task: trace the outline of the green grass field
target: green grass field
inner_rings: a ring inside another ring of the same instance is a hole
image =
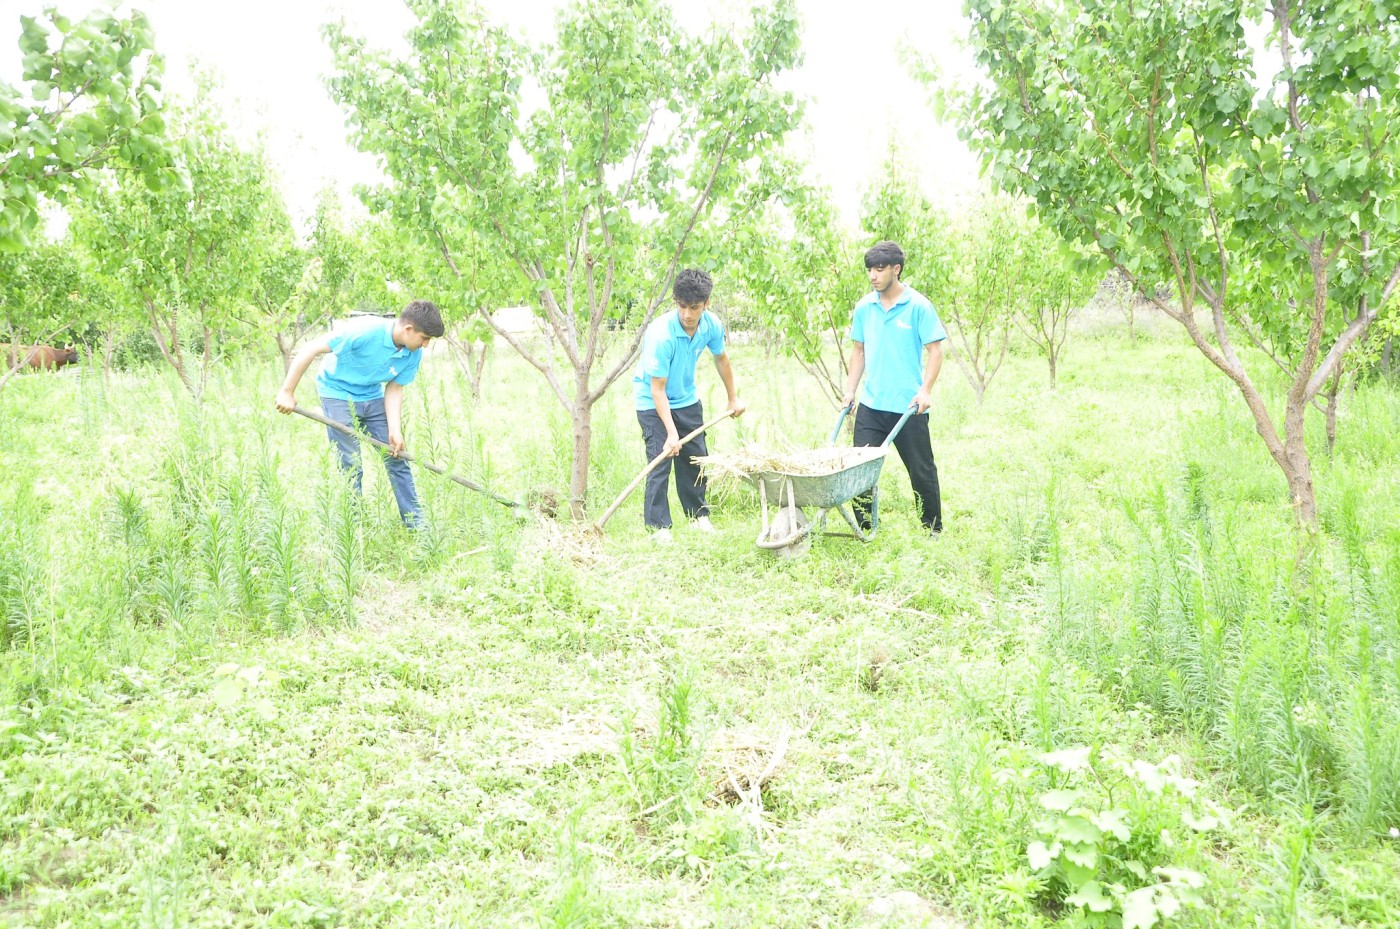
[[[798,927],[1123,925],[1400,926],[1400,393],[1373,383],[1344,398],[1335,457],[1313,443],[1324,536],[1300,558],[1283,485],[1230,385],[1169,330],[1133,344],[1108,330],[1072,340],[1055,393],[1038,358],[1012,357],[979,410],[953,364],[936,387],[933,430],[948,528],[941,541],[921,537],[902,465],[892,458],[882,478],[883,531],[873,544],[823,538],[806,558],[782,563],[754,547],[760,516],[751,491],[717,488],[714,538],[677,528],[674,547],[653,547],[640,528],[640,497],[626,503],[595,550],[566,524],[513,521],[506,508],[420,471],[431,526],[416,539],[400,530],[381,467],[370,459],[362,510],[344,492],[321,427],[271,410],[280,369],[273,360],[221,368],[201,414],[164,370],[119,375],[105,387],[91,369],[16,379],[0,396],[0,921],[16,926]],[[566,487],[569,423],[546,390],[500,345],[481,402],[471,402],[448,358],[431,358],[408,394],[409,449],[514,494]],[[711,446],[821,444],[835,414],[793,362],[741,345],[732,355],[752,415],[714,430]],[[598,513],[644,462],[626,383],[614,387],[595,422],[591,512]],[[1067,880],[1097,875],[1104,900],[1066,900]],[[709,367],[700,375],[706,401],[722,398]]]

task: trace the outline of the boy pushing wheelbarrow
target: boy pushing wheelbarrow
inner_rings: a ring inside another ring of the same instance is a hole
[[[903,250],[894,242],[881,241],[866,252],[864,262],[873,291],[855,305],[850,333],[852,342],[847,389],[841,401],[843,411],[855,407],[854,446],[863,447],[879,446],[893,437],[893,443],[907,469],[921,508],[921,523],[936,538],[943,530],[939,481],[930,441],[928,409],[931,405],[931,391],[941,368],[946,331],[928,298],[900,281],[905,261]],[[853,506],[862,528],[871,528],[870,495],[857,496]]]

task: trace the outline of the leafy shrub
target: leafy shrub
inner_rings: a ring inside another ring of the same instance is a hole
[[[1197,782],[1180,774],[1180,760],[1174,755],[1156,765],[1107,750],[1097,758],[1087,747],[1044,753],[1038,759],[1057,773],[1051,780],[1061,785],[1038,798],[1049,815],[1035,824],[1039,837],[1026,848],[1029,862],[1062,904],[1078,908],[1089,925],[1147,929],[1174,917],[1185,907],[1201,905],[1205,877],[1201,872],[1176,864],[1191,848],[1194,835],[1215,831],[1226,823],[1227,814],[1219,805],[1200,795]]]

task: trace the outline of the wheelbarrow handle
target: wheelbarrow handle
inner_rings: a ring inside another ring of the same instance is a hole
[[[855,406],[854,400],[851,404],[842,406],[839,411],[838,418],[829,440],[829,446],[835,446],[839,437],[840,433],[846,417]]]
[[[901,430],[907,421],[917,410],[917,403],[912,403],[879,447],[883,448],[889,446]],[[836,424],[833,430],[828,445],[835,446],[845,419],[855,405],[854,401],[851,405],[841,407]]]
[[[910,407],[904,413],[882,443],[880,447],[885,448],[892,444],[898,434],[912,415],[917,411],[917,403],[911,403]]]
[[[367,442],[406,462],[415,462],[420,466],[432,471],[476,492],[486,495],[502,505],[519,510],[523,505],[518,502],[498,495],[481,485],[459,475],[448,472],[445,468],[416,458],[406,451],[395,452],[389,445],[363,432],[302,407],[294,405],[293,412],[324,425],[341,433]]]

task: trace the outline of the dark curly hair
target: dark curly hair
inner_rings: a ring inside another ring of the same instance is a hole
[[[677,274],[673,287],[673,296],[677,302],[691,307],[705,303],[709,299],[713,289],[713,283],[709,274],[703,270],[695,269],[684,269]]]

